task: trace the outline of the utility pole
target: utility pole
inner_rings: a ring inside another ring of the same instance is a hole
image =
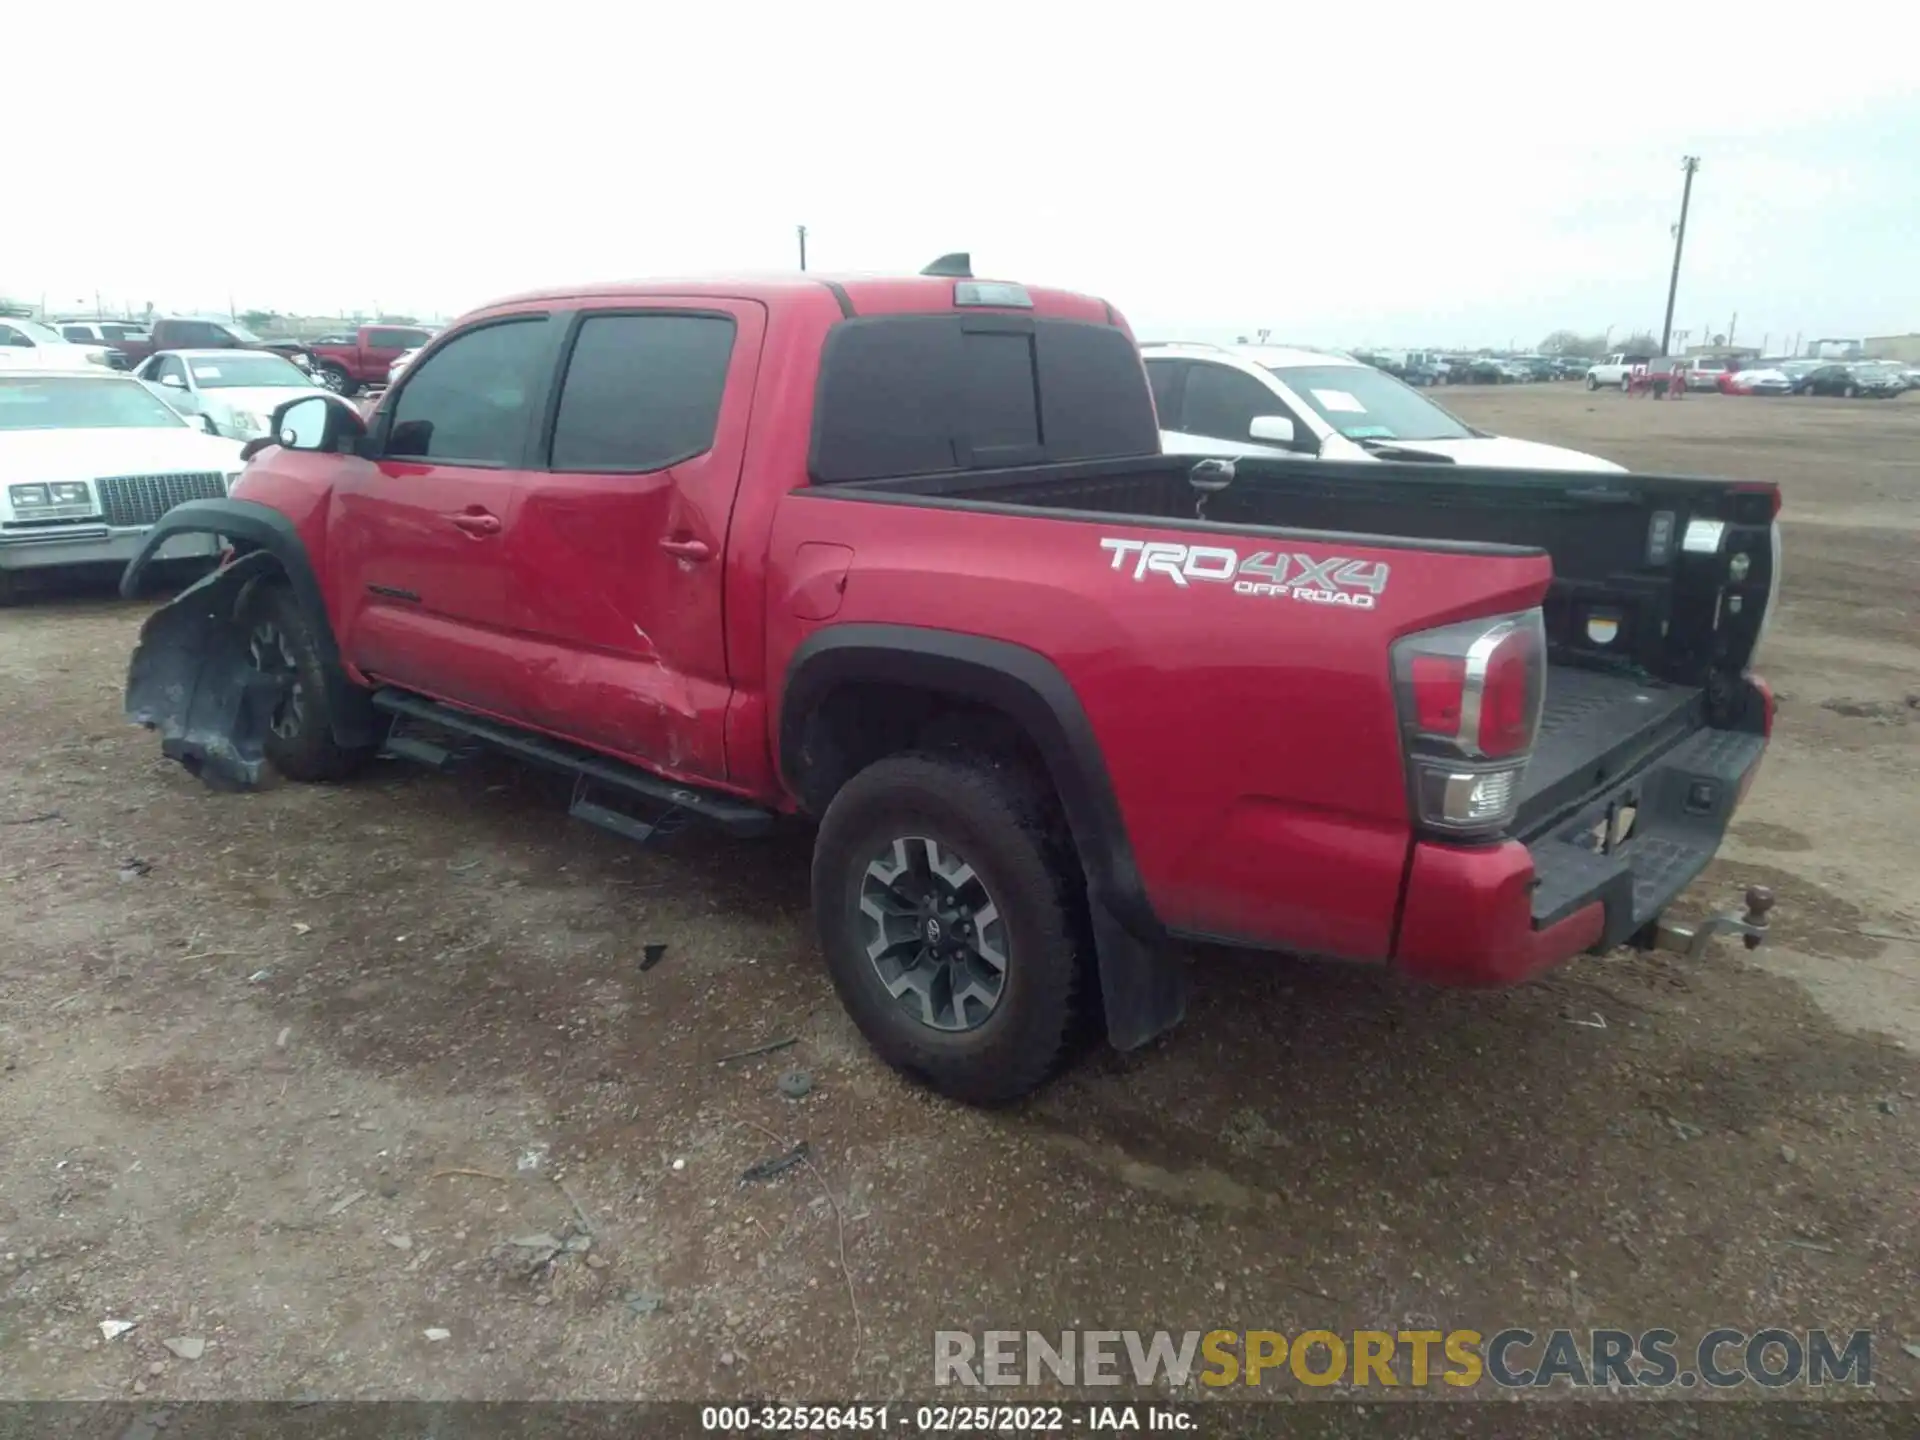
[[[797,229],[799,257],[799,269],[804,272],[807,268],[806,249],[807,229],[806,225],[797,225]]]
[[[1693,178],[1700,164],[1699,156],[1683,156],[1684,179],[1682,204],[1679,221],[1674,230],[1675,245],[1670,283],[1662,335],[1662,355],[1668,353],[1690,198]]]

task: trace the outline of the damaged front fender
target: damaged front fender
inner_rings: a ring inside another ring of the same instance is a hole
[[[250,588],[280,568],[273,556],[256,551],[207,576],[147,617],[128,667],[124,709],[130,721],[161,734],[162,752],[215,789],[236,790],[257,787],[265,764],[264,739],[280,696],[281,682],[256,668],[241,615]]]

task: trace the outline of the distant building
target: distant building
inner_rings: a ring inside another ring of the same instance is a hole
[[[1863,355],[1868,358],[1897,361],[1910,364],[1920,363],[1920,332],[1907,334],[1866,338],[1862,343]]]

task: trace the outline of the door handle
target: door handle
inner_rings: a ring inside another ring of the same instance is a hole
[[[664,538],[659,542],[661,548],[668,553],[682,559],[703,561],[711,558],[712,552],[710,546],[704,541],[697,538]]]
[[[502,527],[500,520],[494,515],[484,512],[463,512],[449,517],[453,525],[474,538],[479,538],[498,534]]]

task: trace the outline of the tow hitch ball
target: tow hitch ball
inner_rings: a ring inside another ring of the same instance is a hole
[[[1746,889],[1746,912],[1737,915],[1730,911],[1712,915],[1693,928],[1661,921],[1656,926],[1655,948],[1684,952],[1689,959],[1700,959],[1713,937],[1720,933],[1740,934],[1747,950],[1757,949],[1767,936],[1769,917],[1775,898],[1770,888],[1755,885]]]

